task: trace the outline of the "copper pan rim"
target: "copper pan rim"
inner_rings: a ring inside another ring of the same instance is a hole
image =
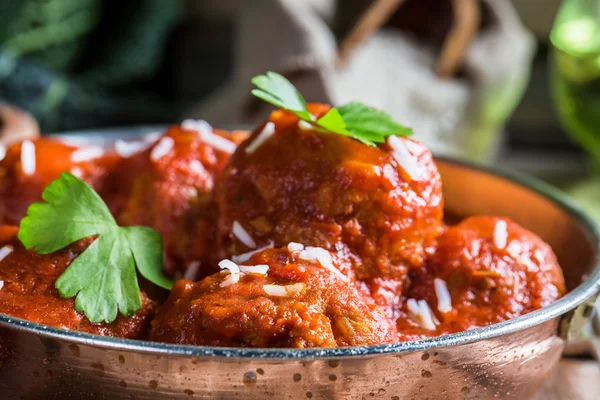
[[[221,357],[231,359],[272,359],[277,360],[363,357],[384,354],[399,354],[412,352],[434,350],[446,347],[465,344],[505,335],[532,327],[561,316],[574,309],[600,292],[600,257],[596,256],[594,269],[584,281],[562,298],[551,305],[511,320],[485,327],[424,340],[377,345],[336,348],[290,349],[260,349],[188,346],[100,336],[47,326],[0,314],[0,326],[19,332],[28,332],[42,338],[50,338],[72,343],[110,349],[156,355],[182,356],[191,358],[212,357]],[[435,156],[437,160],[484,172],[508,180],[525,187],[549,200],[568,213],[588,234],[591,242],[595,244],[596,255],[600,255],[600,227],[593,221],[571,200],[563,193],[538,179],[495,167],[489,167],[470,162],[459,161],[449,157]],[[164,128],[161,126],[116,128],[87,131],[69,132],[61,135],[78,139],[98,137],[110,137],[135,136]]]

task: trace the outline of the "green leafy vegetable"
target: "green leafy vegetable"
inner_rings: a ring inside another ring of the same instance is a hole
[[[304,99],[295,87],[285,77],[273,72],[267,72],[266,75],[260,75],[253,78],[252,83],[258,87],[252,91],[255,96],[275,106],[292,112],[302,120],[308,122],[316,129],[351,137],[373,147],[378,143],[384,143],[386,137],[393,135],[405,136],[412,134],[412,130],[394,121],[388,113],[374,109],[364,104],[357,102],[352,102],[339,108],[332,108],[322,117],[317,120],[308,110]]]
[[[348,130],[354,135],[361,137],[369,137],[376,142],[385,142],[385,137],[394,135],[407,136],[412,134],[412,129],[406,127],[394,121],[392,117],[388,113],[374,109],[360,102],[351,102],[339,108],[339,112],[346,124]],[[381,140],[376,140],[377,136]]]
[[[258,89],[252,90],[252,94],[261,99],[280,108],[283,108],[294,113],[300,118],[306,120],[311,120],[311,115],[307,110],[305,100],[295,87],[285,78],[277,73],[267,72],[267,74],[254,77],[251,81]]]
[[[320,127],[328,131],[344,135],[349,135],[347,128],[346,123],[343,118],[338,109],[332,107],[324,116],[318,119],[316,123]]]
[[[131,316],[141,308],[141,299],[136,272],[136,264],[139,271],[146,279],[169,290],[173,283],[162,274],[162,242],[160,234],[149,228],[143,227],[119,227],[105,204],[98,194],[84,182],[71,174],[63,173],[60,178],[50,183],[43,192],[44,203],[34,203],[29,207],[27,216],[21,221],[18,238],[28,250],[32,248],[38,253],[44,254],[52,253],[86,237],[98,236],[95,241],[72,262],[56,281],[55,285],[62,297],[68,298],[76,296],[75,307],[77,311],[83,312],[91,322],[114,322],[118,311],[125,316]]]

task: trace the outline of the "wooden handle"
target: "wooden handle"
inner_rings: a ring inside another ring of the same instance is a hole
[[[384,24],[385,24],[392,15],[400,6],[406,0],[376,0],[363,14],[350,32],[342,42],[338,51],[338,55],[337,62],[338,66],[342,66],[349,58],[354,49],[367,39],[374,33]]]
[[[442,78],[448,78],[454,75],[462,63],[466,49],[477,33],[481,18],[481,11],[477,0],[451,0],[453,10],[453,21],[451,29],[445,40],[436,64],[436,74]],[[356,48],[387,22],[390,18],[406,0],[377,0],[367,9],[340,45],[336,64],[340,68],[347,62]]]
[[[39,124],[31,114],[13,106],[5,104],[0,104],[0,144],[6,145],[15,142],[21,141],[25,139],[38,138],[40,134]]]
[[[442,78],[448,78],[454,75],[460,66],[467,48],[470,43],[474,38],[477,32],[481,18],[478,0],[452,0],[453,12],[453,23],[450,31],[444,42],[441,53],[438,58],[436,69],[437,75]]]

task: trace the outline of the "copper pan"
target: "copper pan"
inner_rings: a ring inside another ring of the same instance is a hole
[[[560,358],[567,343],[576,338],[591,315],[594,301],[600,290],[600,269],[598,265],[598,246],[600,234],[597,226],[556,190],[534,179],[438,157],[437,162],[442,175],[447,213],[460,218],[477,214],[506,215],[534,232],[552,245],[564,270],[570,292],[563,298],[548,307],[510,321],[483,328],[421,341],[384,345],[330,349],[249,349],[182,346],[102,337],[52,328],[0,315],[0,399],[358,399],[526,399],[536,392]],[[152,128],[136,128],[81,132],[69,135],[72,139],[92,143],[117,137],[138,135]]]

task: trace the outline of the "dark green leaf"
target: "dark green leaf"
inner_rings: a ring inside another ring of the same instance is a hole
[[[76,296],[75,307],[77,311],[83,312],[90,321],[95,323],[115,321],[118,309],[124,316],[132,316],[141,306],[141,298],[136,275],[134,262],[123,234],[117,230],[116,231],[102,235],[97,239],[82,253],[76,258],[56,281],[56,287],[62,297],[68,298]]]
[[[158,233],[149,228],[141,227],[122,228],[118,226],[102,199],[85,182],[66,172],[58,179],[50,183],[42,194],[47,203],[34,203],[28,210],[28,214],[21,222],[18,237],[26,248],[33,248],[36,252],[45,254],[53,252],[86,237],[98,236],[67,268],[56,281],[55,285],[62,297],[68,298],[76,296],[75,305],[76,310],[84,313],[91,322],[113,322],[119,312],[126,316],[131,316],[141,308],[141,297],[136,274],[136,263],[141,274],[150,281],[162,287],[169,288],[173,285],[162,273],[162,240]]]
[[[173,282],[162,274],[162,257],[163,251],[161,235],[152,229],[145,227],[129,227],[127,228],[122,228],[127,235],[129,242],[129,246],[134,257],[137,267],[141,274],[148,280],[159,286],[169,290],[173,287]]]
[[[63,173],[60,178],[51,182],[43,192],[43,199],[48,203],[34,203],[29,207],[27,215],[21,222],[18,237],[27,249],[34,247],[36,252],[42,254],[52,253],[78,240],[105,232],[115,227],[116,223],[102,199],[84,182],[69,173]]]

